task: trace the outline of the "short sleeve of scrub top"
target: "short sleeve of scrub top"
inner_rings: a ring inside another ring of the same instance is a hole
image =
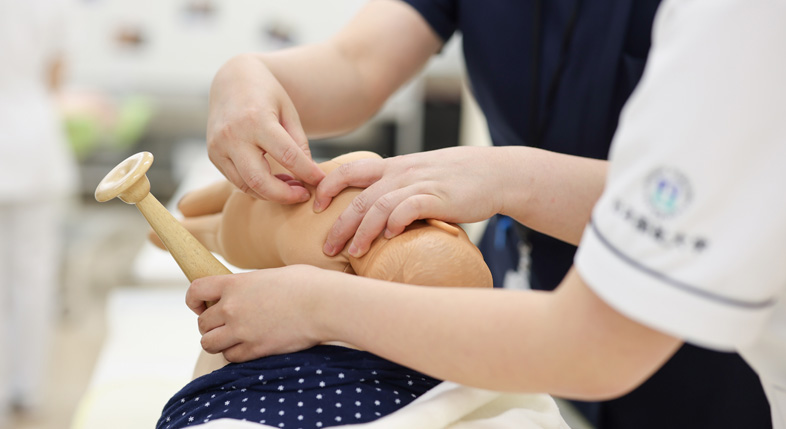
[[[403,0],[407,3],[422,15],[443,41],[447,41],[457,29],[457,13],[456,9],[457,5],[455,0]]]
[[[765,0],[685,0],[664,2],[656,17],[651,55],[642,80],[624,110],[612,147],[607,184],[583,236],[575,262],[581,277],[600,298],[629,318],[692,343],[721,350],[739,349],[757,340],[776,308],[782,307],[786,274],[786,57],[786,2]]]

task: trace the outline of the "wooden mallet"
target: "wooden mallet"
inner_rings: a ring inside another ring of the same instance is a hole
[[[108,201],[116,197],[128,204],[134,204],[143,215],[169,251],[189,281],[208,276],[230,274],[231,272],[176,219],[150,192],[150,183],[146,174],[153,161],[153,155],[148,152],[140,152],[126,159],[110,171],[98,185],[95,192],[95,199],[100,202]]]

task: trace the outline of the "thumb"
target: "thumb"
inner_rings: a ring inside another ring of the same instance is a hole
[[[207,307],[207,302],[218,302],[221,298],[225,284],[229,279],[230,276],[213,276],[200,278],[193,281],[187,290],[185,299],[188,307],[197,314],[201,314]]]

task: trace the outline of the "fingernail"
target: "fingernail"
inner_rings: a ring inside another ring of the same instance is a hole
[[[348,251],[351,256],[357,257],[359,250],[355,244],[353,242],[350,246]]]
[[[334,248],[330,243],[325,243],[325,245],[323,247],[323,252],[328,255],[332,256],[335,249]]]
[[[322,210],[322,206],[320,202],[316,200],[315,201],[313,207],[314,212],[316,213],[320,213]]]
[[[393,237],[393,233],[388,229],[386,228],[384,232],[384,238],[389,239]]]

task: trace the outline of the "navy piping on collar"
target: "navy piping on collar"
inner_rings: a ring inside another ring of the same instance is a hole
[[[692,294],[727,305],[756,310],[762,309],[773,306],[776,302],[775,298],[770,298],[758,301],[744,301],[708,292],[695,286],[676,280],[660,272],[649,268],[641,264],[624,253],[619,249],[610,243],[598,228],[593,219],[590,219],[590,226],[602,243],[613,253],[626,263],[648,275],[655,278],[664,283]]]

